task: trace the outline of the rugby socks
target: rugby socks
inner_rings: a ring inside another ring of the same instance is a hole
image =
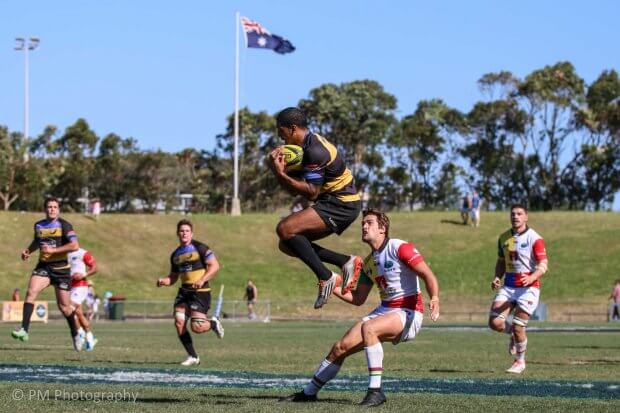
[[[382,366],[383,358],[384,353],[383,352],[382,344],[380,342],[373,345],[364,348],[368,365],[369,377],[369,389],[376,389],[381,388],[381,380],[383,368]]]
[[[34,309],[34,304],[32,303],[25,302],[23,306],[22,328],[27,332],[29,328],[30,322],[31,317]]]
[[[326,383],[335,377],[338,373],[341,367],[341,365],[331,362],[325,358],[320,364],[310,382],[304,387],[303,391],[307,396],[316,395]]]
[[[315,274],[319,280],[329,280],[333,273],[325,266],[313,248],[311,243],[304,235],[296,235],[287,240],[281,241],[298,256]]]
[[[178,336],[185,349],[187,353],[191,356],[195,358],[199,357],[198,356],[194,349],[192,340],[191,336],[188,331],[184,331],[186,332]]]
[[[523,362],[525,362],[525,355],[527,347],[527,339],[524,341],[520,342],[516,342],[516,348],[517,352],[516,356],[516,360]]]
[[[310,244],[320,259],[324,262],[335,265],[340,268],[346,264],[351,256],[338,253],[320,246],[320,245],[313,243]]]
[[[72,339],[73,338],[77,335],[78,335],[78,329],[77,324],[75,318],[75,311],[68,316],[65,316],[69,326],[71,334]]]

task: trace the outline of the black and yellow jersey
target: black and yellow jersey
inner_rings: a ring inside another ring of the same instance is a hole
[[[44,244],[52,247],[57,248],[77,240],[77,235],[69,222],[61,218],[57,218],[53,220],[44,219],[39,221],[34,224],[34,240],[38,245],[40,249]],[[39,259],[40,262],[64,266],[68,267],[67,252],[53,254],[40,252]]]
[[[360,197],[355,186],[354,178],[351,172],[347,167],[343,159],[338,152],[337,147],[320,135],[308,132],[304,138],[302,146],[304,152],[302,161],[303,175],[304,180],[314,185],[321,187],[322,194],[330,194],[344,202],[360,201]]]
[[[179,246],[172,254],[170,258],[171,268],[170,272],[178,274],[185,289],[192,289],[192,284],[200,279],[205,273],[208,261],[214,258],[214,254],[207,245],[196,240],[192,240],[191,243],[185,246]],[[195,291],[211,291],[208,282],[201,288]]]

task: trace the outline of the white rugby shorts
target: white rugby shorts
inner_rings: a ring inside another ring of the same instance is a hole
[[[540,293],[540,289],[533,287],[512,287],[502,286],[498,291],[494,299],[494,302],[508,302],[515,303],[520,308],[530,315],[532,315],[537,307],[539,302]]]
[[[380,316],[392,313],[397,313],[400,317],[403,326],[403,330],[400,337],[393,341],[394,346],[399,343],[413,340],[421,328],[423,319],[423,313],[409,309],[403,308],[393,308],[385,307],[380,305],[362,319],[365,322],[377,317]]]
[[[88,287],[86,286],[81,286],[77,287],[73,287],[71,290],[70,297],[71,301],[75,304],[80,305],[83,303],[86,298],[88,294]]]

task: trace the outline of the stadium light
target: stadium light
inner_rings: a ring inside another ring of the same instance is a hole
[[[16,43],[15,50],[24,52],[24,62],[25,60],[24,69],[24,129],[23,134],[26,141],[29,139],[29,52],[35,50],[38,46],[41,40],[37,37],[32,37],[28,38],[20,37],[15,38]],[[24,161],[28,162],[28,151],[26,151],[24,155]]]

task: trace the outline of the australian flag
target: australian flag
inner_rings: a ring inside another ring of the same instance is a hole
[[[272,34],[257,22],[251,20],[245,17],[241,17],[241,21],[246,37],[246,41],[247,47],[254,48],[270,49],[280,54],[292,53],[295,49],[291,42],[277,35]]]

